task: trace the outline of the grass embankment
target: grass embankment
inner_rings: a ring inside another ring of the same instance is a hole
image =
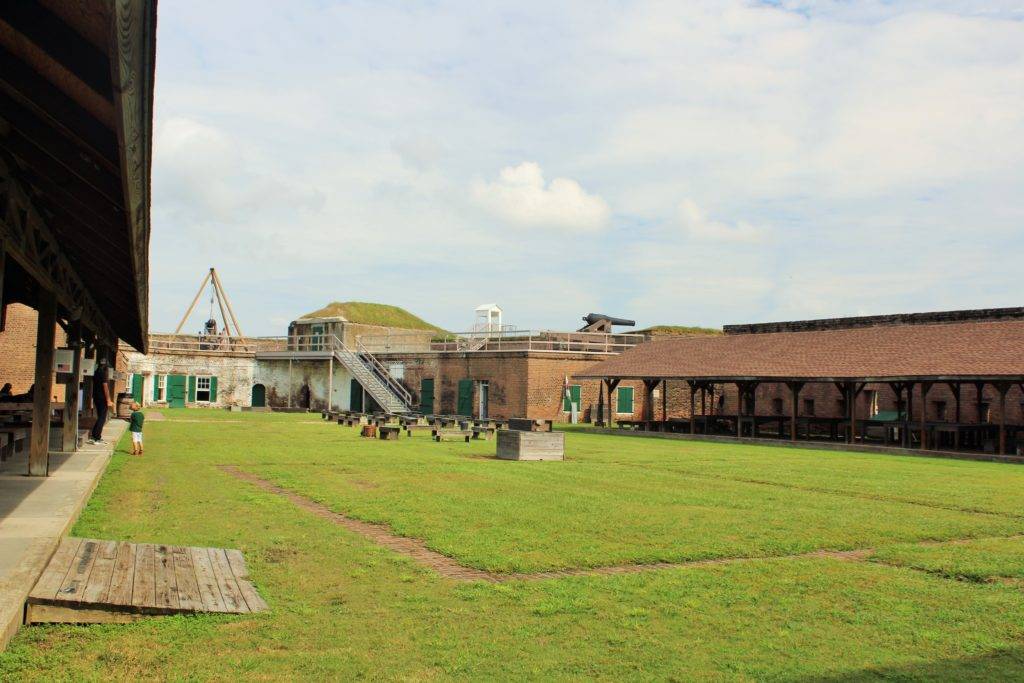
[[[119,451],[74,532],[80,536],[241,548],[271,612],[249,617],[208,616],[157,618],[130,625],[25,628],[0,659],[0,679],[181,678],[391,678],[555,679],[832,678],[988,679],[1020,677],[1024,671],[1024,600],[1014,584],[958,580],[912,567],[947,567],[953,577],[969,551],[985,576],[1014,575],[1019,549],[994,541],[936,545],[930,542],[1006,536],[1024,531],[1024,468],[993,464],[568,433],[566,462],[515,463],[492,460],[493,442],[436,444],[421,436],[396,442],[362,441],[350,430],[304,415],[237,414],[167,410],[167,421],[147,423],[147,456],[136,460]],[[220,470],[219,464],[233,464],[352,517],[381,522],[469,565],[501,570],[604,565],[659,559],[783,555],[810,549],[875,548],[877,561],[778,558],[622,575],[488,584],[445,580],[418,564]]]
[[[445,330],[429,323],[406,310],[397,306],[375,303],[349,301],[351,302],[333,302],[322,308],[304,315],[303,318],[313,318],[342,317],[353,323],[390,327],[403,329],[431,331],[441,334],[448,334]]]

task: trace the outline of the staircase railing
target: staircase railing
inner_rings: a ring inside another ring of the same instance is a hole
[[[385,366],[365,347],[361,341],[357,340],[357,355],[382,382],[403,401],[406,406],[411,407],[412,403],[412,398],[411,394],[404,386],[399,383]],[[335,336],[335,342],[344,344]]]

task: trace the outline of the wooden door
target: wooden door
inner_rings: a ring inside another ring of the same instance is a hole
[[[137,373],[132,375],[132,396],[133,400],[141,405],[143,400],[143,391],[144,379],[143,375]]]
[[[420,396],[420,414],[432,414],[434,409],[434,379],[421,379]]]
[[[473,385],[474,383],[472,379],[465,379],[459,381],[458,387],[457,404],[456,414],[463,416],[472,416],[472,405]]]
[[[356,380],[352,378],[350,388],[350,399],[349,410],[357,412],[363,412],[363,386]]]
[[[256,384],[252,387],[251,406],[259,408],[265,407],[266,403],[266,387],[262,384]]]
[[[186,386],[186,378],[182,375],[168,375],[166,381],[166,397],[169,406],[173,408],[185,408]]]

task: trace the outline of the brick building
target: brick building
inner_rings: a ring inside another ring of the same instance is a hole
[[[4,307],[0,324],[0,386],[8,382],[12,384],[12,392],[16,395],[26,393],[35,381],[34,367],[36,354],[36,340],[38,313],[30,307],[22,304],[13,303]],[[66,345],[66,336],[59,324],[55,326],[55,348],[60,348]],[[59,400],[63,401],[63,386],[54,385],[53,395],[59,395]]]
[[[428,331],[355,323],[336,317],[299,318],[289,326],[288,337],[235,340],[213,343],[191,335],[151,335],[148,354],[127,351],[130,389],[137,400],[147,405],[300,409],[378,410],[389,400],[396,400],[387,410],[497,417],[523,417],[568,420],[572,412],[563,395],[565,380],[595,363],[645,340],[641,335],[569,332],[491,331],[439,336]],[[594,419],[600,402],[600,381],[570,382],[570,394],[582,420]],[[624,383],[612,398],[617,417],[630,419],[644,412],[642,383]]]
[[[1024,308],[1010,308],[727,326],[724,336],[668,340],[646,344],[579,373],[581,379],[603,379],[609,389],[624,381],[641,381],[648,396],[655,386],[668,391],[661,412],[653,400],[643,418],[648,428],[782,438],[819,438],[896,443],[909,447],[979,450],[1004,453],[1017,447],[1017,432],[1024,429]]]

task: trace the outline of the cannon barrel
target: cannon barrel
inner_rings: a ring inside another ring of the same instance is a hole
[[[591,313],[582,318],[589,326],[606,319],[610,324],[620,326],[635,326],[635,321],[597,313]]]

